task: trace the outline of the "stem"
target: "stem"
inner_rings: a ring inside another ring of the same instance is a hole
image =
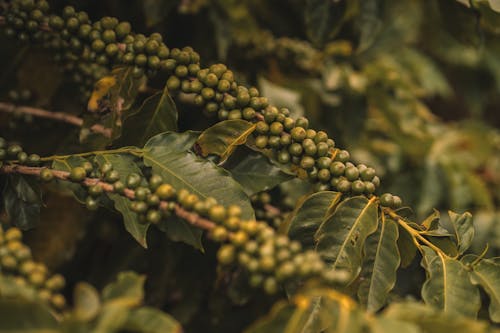
[[[202,217],[195,213],[188,211],[175,202],[174,210],[175,214],[189,223],[194,226],[204,230],[211,230],[216,226],[215,222]],[[9,174],[19,174],[30,175],[40,177],[41,170],[46,169],[43,167],[32,167],[20,165],[5,165],[0,168],[0,173]],[[100,179],[87,177],[79,183],[86,187],[98,185],[106,192],[114,193],[114,187],[112,184],[105,182]],[[66,171],[50,169],[54,177],[55,178],[64,181],[71,181],[69,178],[70,173]],[[133,200],[135,199],[135,191],[130,189],[125,189],[122,194],[126,198]],[[167,201],[160,201],[160,208],[165,208],[171,203]]]
[[[143,152],[142,148],[132,147],[122,147],[122,148],[94,151],[75,154],[65,155],[54,155],[41,158],[40,161],[44,161],[63,160],[73,156],[84,157],[95,155],[110,154],[125,153],[140,157],[142,156]]]
[[[404,219],[393,211],[388,209],[384,209],[384,213],[388,214],[389,216],[397,221],[399,225],[403,227],[406,231],[408,231],[414,240],[418,239],[419,241],[429,247],[437,253],[445,257],[450,257],[445,253],[438,247],[433,244],[419,233],[418,231],[410,227],[404,220]],[[418,244],[418,242],[415,243]]]
[[[82,127],[84,123],[83,119],[73,115],[61,112],[55,112],[37,108],[26,106],[17,106],[11,103],[0,102],[0,112],[13,113],[19,113],[31,115],[37,117],[45,118],[59,121],[67,123],[78,127]],[[105,127],[99,124],[95,124],[89,129],[94,132],[99,133],[106,137],[111,137],[111,129]]]

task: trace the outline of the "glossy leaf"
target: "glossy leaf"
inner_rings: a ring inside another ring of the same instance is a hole
[[[156,93],[146,99],[138,109],[138,110],[125,119],[123,125],[122,136],[119,140],[119,145],[133,145],[142,147],[146,143],[148,139],[158,134],[168,131],[177,131],[178,112],[175,104],[170,95],[166,85],[164,91]]]
[[[340,203],[333,214],[323,223],[315,234],[315,238],[317,242],[316,249],[327,263],[331,269],[345,268],[351,273],[351,281],[359,274],[361,267],[363,256],[363,248],[366,238],[377,229],[378,217],[378,205],[375,199],[370,199],[360,196],[347,199]]]
[[[146,165],[152,167],[153,171],[163,176],[164,181],[169,183],[177,189],[185,188],[203,199],[211,196],[218,200],[219,203],[226,206],[233,204],[238,205],[242,208],[242,215],[243,219],[250,219],[254,218],[254,213],[248,197],[243,191],[240,185],[232,178],[228,172],[208,161],[200,158],[187,151],[179,151],[178,141],[186,142],[186,134],[171,133],[167,132],[156,136],[150,139],[145,147],[143,158]]]
[[[468,212],[466,212],[460,215],[450,211],[448,213],[450,217],[451,224],[453,228],[457,242],[458,246],[458,250],[460,254],[464,253],[470,246],[474,237],[474,228],[472,219],[472,215]]]
[[[480,307],[480,300],[478,288],[471,283],[467,267],[457,260],[437,253],[423,245],[423,252],[422,265],[425,269],[427,273],[427,278],[422,288],[422,297],[426,303],[444,311],[446,313],[475,317]]]
[[[147,244],[146,237],[149,226],[149,224],[144,224],[140,223],[137,213],[133,212],[130,207],[130,200],[119,194],[113,193],[108,193],[107,195],[114,203],[114,208],[122,214],[126,230],[134,237],[139,244],[146,248]],[[115,154],[100,154],[96,156],[97,163],[101,166],[105,163],[110,163],[113,165],[113,169],[118,172],[123,182],[126,178],[130,173],[135,173],[142,175],[141,169],[136,164],[133,157],[129,155]]]
[[[330,191],[325,191],[312,194],[303,201],[297,206],[289,217],[290,221],[288,231],[288,235],[291,239],[300,241],[305,248],[315,247],[314,236],[320,226],[328,217],[336,207],[341,197],[341,193]]]
[[[241,119],[232,119],[219,122],[202,132],[197,141],[196,144],[202,156],[207,156],[213,154],[220,157],[220,163],[223,163],[233,152],[238,146],[243,144],[246,142],[247,138],[255,129],[255,124]]]
[[[397,245],[397,240],[399,236],[398,227],[397,223],[390,219],[382,218],[379,224],[377,231],[368,237],[365,243],[365,259],[363,267],[364,269],[361,274],[361,283],[358,289],[358,296],[362,304],[366,305],[367,310],[371,312],[376,312],[384,306],[388,295],[396,283],[396,273],[401,261],[399,251]]]
[[[268,158],[252,150],[245,146],[241,146],[234,153],[224,164],[224,168],[230,172],[232,176],[243,188],[246,194],[250,196],[255,193],[270,189],[284,182],[293,178],[293,176],[286,174],[268,160]]]

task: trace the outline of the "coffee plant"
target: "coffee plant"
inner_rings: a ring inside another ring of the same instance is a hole
[[[493,0],[423,2],[387,0],[339,1],[315,0],[260,1],[204,0],[90,1],[0,0],[1,79],[0,83],[0,332],[409,332],[497,332],[500,321],[500,137],[499,98],[500,2]]]

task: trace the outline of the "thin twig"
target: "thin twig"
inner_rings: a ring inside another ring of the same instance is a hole
[[[197,214],[186,210],[181,206],[175,202],[174,211],[177,216],[187,221],[192,225],[205,230],[212,230],[216,225],[216,223]],[[9,174],[18,174],[31,175],[39,177],[41,172],[45,168],[41,167],[32,167],[12,164],[10,165],[5,165],[0,168],[0,173]],[[100,179],[87,177],[80,183],[85,186],[89,187],[97,185],[101,187],[104,192],[114,192],[114,187],[112,184],[105,182]],[[54,177],[54,178],[65,181],[70,181],[70,173],[66,171],[50,169]],[[127,198],[133,200],[135,199],[135,191],[131,189],[124,189],[122,195]],[[166,208],[171,202],[166,201],[160,201],[160,208]]]
[[[78,127],[82,127],[84,123],[84,120],[76,116],[62,112],[55,112],[37,108],[26,106],[18,106],[14,104],[10,103],[0,102],[0,112],[11,113],[20,113],[30,115],[37,117],[55,120],[67,123]],[[111,137],[111,129],[105,127],[99,124],[95,124],[89,128],[90,130],[96,133],[99,133],[106,137]]]

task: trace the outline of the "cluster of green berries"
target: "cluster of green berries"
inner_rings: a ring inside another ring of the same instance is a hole
[[[22,41],[35,40],[43,40],[45,35],[41,26],[46,26],[49,8],[48,2],[44,0],[35,1],[33,0],[15,0],[10,3],[8,10],[5,10],[4,15],[7,26],[5,30],[6,35]]]
[[[270,194],[264,191],[265,192],[260,192],[255,194],[251,196],[251,202],[254,209],[256,218],[260,220],[266,221],[267,223],[275,228],[278,228],[284,220],[286,216],[281,212],[273,210],[269,210],[266,206],[271,204],[272,198]]]
[[[38,166],[40,163],[40,156],[36,154],[27,154],[20,145],[13,143],[8,143],[4,138],[0,137],[0,167],[4,165],[4,163],[17,162],[17,164],[32,166]]]
[[[22,286],[29,286],[35,289],[37,297],[42,301],[45,302],[57,310],[62,310],[66,305],[65,297],[60,293],[65,285],[65,278],[59,274],[50,274],[46,266],[33,260],[30,248],[22,242],[22,233],[19,229],[14,227],[10,228],[4,231],[0,225],[0,272],[2,275],[12,277],[17,285]]]
[[[29,105],[33,100],[33,96],[32,92],[28,89],[24,89],[20,90],[10,90],[7,95],[9,101],[17,105]],[[9,119],[9,125],[8,123],[9,128],[15,129],[18,125],[19,121],[26,123],[33,123],[33,116],[30,114],[19,112],[19,110],[15,108],[12,119]]]

